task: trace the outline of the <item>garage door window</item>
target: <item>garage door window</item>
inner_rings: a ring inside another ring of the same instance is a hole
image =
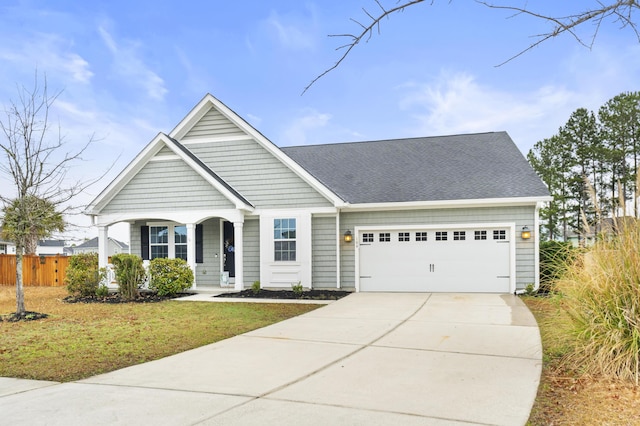
[[[453,236],[454,241],[462,241],[466,240],[466,232],[464,231],[454,231]]]
[[[486,240],[487,238],[487,231],[483,230],[481,231],[474,231],[474,239],[477,240]]]
[[[410,241],[410,233],[408,232],[400,232],[398,235],[398,241],[402,242],[406,242]]]
[[[379,241],[382,242],[391,242],[390,233],[380,233],[379,236]]]
[[[296,261],[296,218],[288,218],[286,219],[274,219],[274,261]]]
[[[363,236],[363,243],[370,243],[374,242],[374,234],[372,233],[364,233]]]
[[[427,232],[416,232],[416,241],[427,241]]]
[[[505,240],[506,238],[506,231],[504,230],[494,230],[493,233],[493,239],[496,240]]]
[[[436,231],[436,241],[447,241],[448,238],[447,231]]]

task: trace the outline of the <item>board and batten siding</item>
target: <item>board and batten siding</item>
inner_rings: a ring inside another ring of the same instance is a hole
[[[191,143],[187,140],[182,143],[224,180],[253,204],[257,208],[274,208],[331,207],[332,203],[323,196],[253,139],[235,140],[234,141],[214,140],[205,142]]]
[[[211,107],[204,115],[185,135],[182,139],[185,140],[204,137],[235,136],[246,134],[232,122],[228,119],[215,108]]]
[[[243,232],[244,254],[243,258],[244,268],[244,284],[248,285],[260,280],[260,235],[259,222],[258,218],[246,219],[244,223]]]
[[[335,289],[337,286],[336,261],[336,217],[314,216],[312,219],[312,284],[313,288],[326,288]]]
[[[102,214],[142,211],[176,211],[192,209],[231,209],[235,207],[232,203],[209,184],[206,180],[180,159],[170,159],[172,160],[151,161],[146,164],[102,210]]]
[[[535,206],[516,206],[512,207],[468,208],[390,211],[354,212],[346,212],[341,214],[340,223],[340,235],[347,230],[353,231],[355,227],[372,226],[427,225],[442,225],[446,227],[457,224],[480,223],[515,223],[515,235],[511,237],[516,240],[516,289],[523,289],[529,284],[533,284],[535,280],[535,253],[534,238],[525,241],[520,238],[520,231],[525,224],[534,232],[533,228],[535,212]],[[348,289],[355,289],[355,244],[345,244],[341,243],[341,287]]]

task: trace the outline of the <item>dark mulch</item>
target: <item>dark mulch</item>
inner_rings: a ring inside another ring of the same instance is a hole
[[[29,311],[26,311],[20,314],[16,313],[9,314],[4,316],[0,315],[0,322],[4,321],[9,322],[30,321],[43,319],[48,317],[47,314]]]
[[[229,293],[223,293],[214,297],[229,298],[257,298],[280,299],[293,299],[316,300],[337,300],[350,294],[350,291],[332,290],[320,290],[314,289],[305,291],[301,294],[297,294],[290,290],[273,290],[261,289],[256,292],[251,289],[246,289],[239,292]]]
[[[83,296],[83,297],[67,296],[62,300],[67,303],[107,303],[111,304],[130,303],[155,303],[167,300],[190,295],[190,293],[181,293],[171,296],[159,296],[157,293],[143,290],[135,300],[126,300],[122,298],[119,293],[111,293],[106,296]]]

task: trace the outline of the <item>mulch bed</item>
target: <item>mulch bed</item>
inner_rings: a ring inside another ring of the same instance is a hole
[[[111,293],[106,296],[86,296],[82,297],[68,296],[63,299],[64,302],[69,303],[106,303],[110,304],[131,303],[155,303],[171,299],[188,296],[191,294],[189,293],[181,293],[171,296],[159,296],[156,292],[144,291],[139,293],[139,297],[134,300],[126,300],[121,298],[119,293]]]
[[[26,311],[21,314],[14,313],[6,315],[0,315],[0,322],[4,321],[9,322],[30,321],[43,319],[48,317],[47,314],[29,311]]]
[[[315,300],[337,300],[350,294],[350,291],[332,290],[319,290],[315,289],[303,291],[301,294],[297,294],[290,290],[274,290],[260,289],[258,292],[251,289],[246,289],[239,292],[229,293],[223,293],[214,297],[227,298],[253,298],[276,299],[292,299]]]

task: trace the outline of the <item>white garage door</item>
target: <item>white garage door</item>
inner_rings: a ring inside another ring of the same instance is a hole
[[[359,291],[437,292],[477,292],[506,293],[510,292],[510,254],[511,236],[509,227],[493,228],[485,228],[460,229],[456,228],[358,231],[359,266]]]

